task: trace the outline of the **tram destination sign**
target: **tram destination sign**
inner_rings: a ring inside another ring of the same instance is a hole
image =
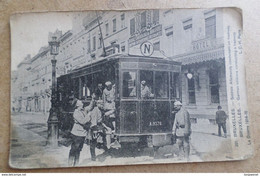
[[[145,42],[141,44],[140,47],[141,52],[143,56],[151,56],[153,54],[154,50],[153,44],[150,42]]]

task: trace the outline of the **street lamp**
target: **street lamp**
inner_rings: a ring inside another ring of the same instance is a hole
[[[53,56],[51,60],[52,66],[52,86],[51,103],[51,107],[48,120],[48,139],[47,144],[53,146],[53,147],[57,147],[58,145],[58,140],[59,134],[58,123],[59,123],[57,115],[57,95],[56,74],[56,64],[57,60],[55,58],[56,55],[58,55],[59,43],[58,39],[57,41],[57,37],[54,32],[54,34],[52,34],[49,40],[50,50],[50,54]]]

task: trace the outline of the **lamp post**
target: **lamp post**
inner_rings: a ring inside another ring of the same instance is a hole
[[[58,145],[58,140],[59,134],[58,123],[59,123],[57,115],[57,95],[56,74],[56,65],[57,59],[56,61],[55,56],[58,55],[59,43],[59,42],[57,39],[57,35],[56,37],[54,33],[49,40],[50,50],[50,54],[53,56],[51,60],[52,66],[52,84],[51,103],[51,107],[48,120],[48,139],[47,144],[53,146],[53,147],[57,147]]]

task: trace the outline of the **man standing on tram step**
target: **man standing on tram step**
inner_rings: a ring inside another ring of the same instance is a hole
[[[190,116],[188,112],[185,108],[182,107],[182,103],[180,101],[176,101],[174,104],[175,110],[177,111],[175,115],[175,118],[172,131],[174,137],[175,135],[176,139],[176,142],[179,148],[179,152],[178,154],[179,158],[182,157],[184,152],[184,157],[188,160],[189,160],[190,148],[190,143],[191,127]]]
[[[115,113],[115,85],[112,86],[112,83],[109,81],[108,80],[105,84],[106,87],[103,92],[103,97],[104,107],[105,115],[104,113],[105,118],[108,117],[110,122],[112,122],[113,127],[112,130],[112,137],[115,132],[116,128]],[[111,147],[116,148],[120,148],[121,146],[117,140],[115,138],[115,140],[112,144],[111,142]],[[110,146],[106,146],[109,148],[110,148]]]
[[[98,83],[98,87],[95,91],[96,99],[98,100],[102,100],[103,92],[103,88],[102,83]]]
[[[78,164],[81,150],[82,150],[85,138],[87,134],[87,130],[82,127],[87,123],[90,122],[90,118],[89,114],[86,114],[83,108],[83,103],[79,100],[77,100],[76,104],[76,108],[73,114],[74,122],[74,124],[71,131],[72,142],[71,147],[69,154],[69,166],[74,166]],[[90,106],[92,106],[91,104]]]
[[[226,124],[227,115],[226,115],[225,111],[223,111],[221,106],[218,106],[218,109],[216,113],[216,122],[218,125],[218,135],[221,136],[221,128],[222,128],[224,132],[224,135],[225,139],[227,137]]]
[[[114,133],[115,132],[115,93],[113,88],[112,90],[112,83],[109,81],[105,83],[106,88],[104,89],[103,94],[103,100],[104,104],[105,116],[109,117],[109,120],[112,121],[113,127],[114,129],[112,129]]]

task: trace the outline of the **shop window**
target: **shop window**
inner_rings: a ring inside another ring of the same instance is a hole
[[[179,99],[180,97],[180,91],[179,86],[180,88],[179,81],[179,73],[171,73],[171,80],[170,78],[171,82],[170,87],[171,98],[174,99]]]
[[[123,72],[123,97],[136,97],[137,94],[136,89],[136,72]]]
[[[141,12],[141,29],[145,28],[146,26],[146,12],[145,10],[142,14]]]
[[[133,35],[135,32],[135,18],[132,18],[130,21],[130,35]]]
[[[209,86],[211,99],[211,103],[218,103],[220,102],[219,97],[219,85],[218,70],[210,70],[209,73]]]
[[[195,81],[193,76],[192,78],[188,79],[188,92],[189,104],[196,104],[195,89]]]
[[[113,32],[116,32],[116,19],[113,19]]]
[[[144,99],[154,98],[154,93],[153,95],[154,90],[153,73],[153,71],[147,71],[141,70],[140,73],[141,89],[141,98]]]
[[[209,17],[205,19],[205,32],[206,38],[216,38],[216,17],[215,15],[210,17]]]
[[[168,98],[168,72],[161,72],[157,71],[159,72],[155,72],[155,92],[156,98]]]

